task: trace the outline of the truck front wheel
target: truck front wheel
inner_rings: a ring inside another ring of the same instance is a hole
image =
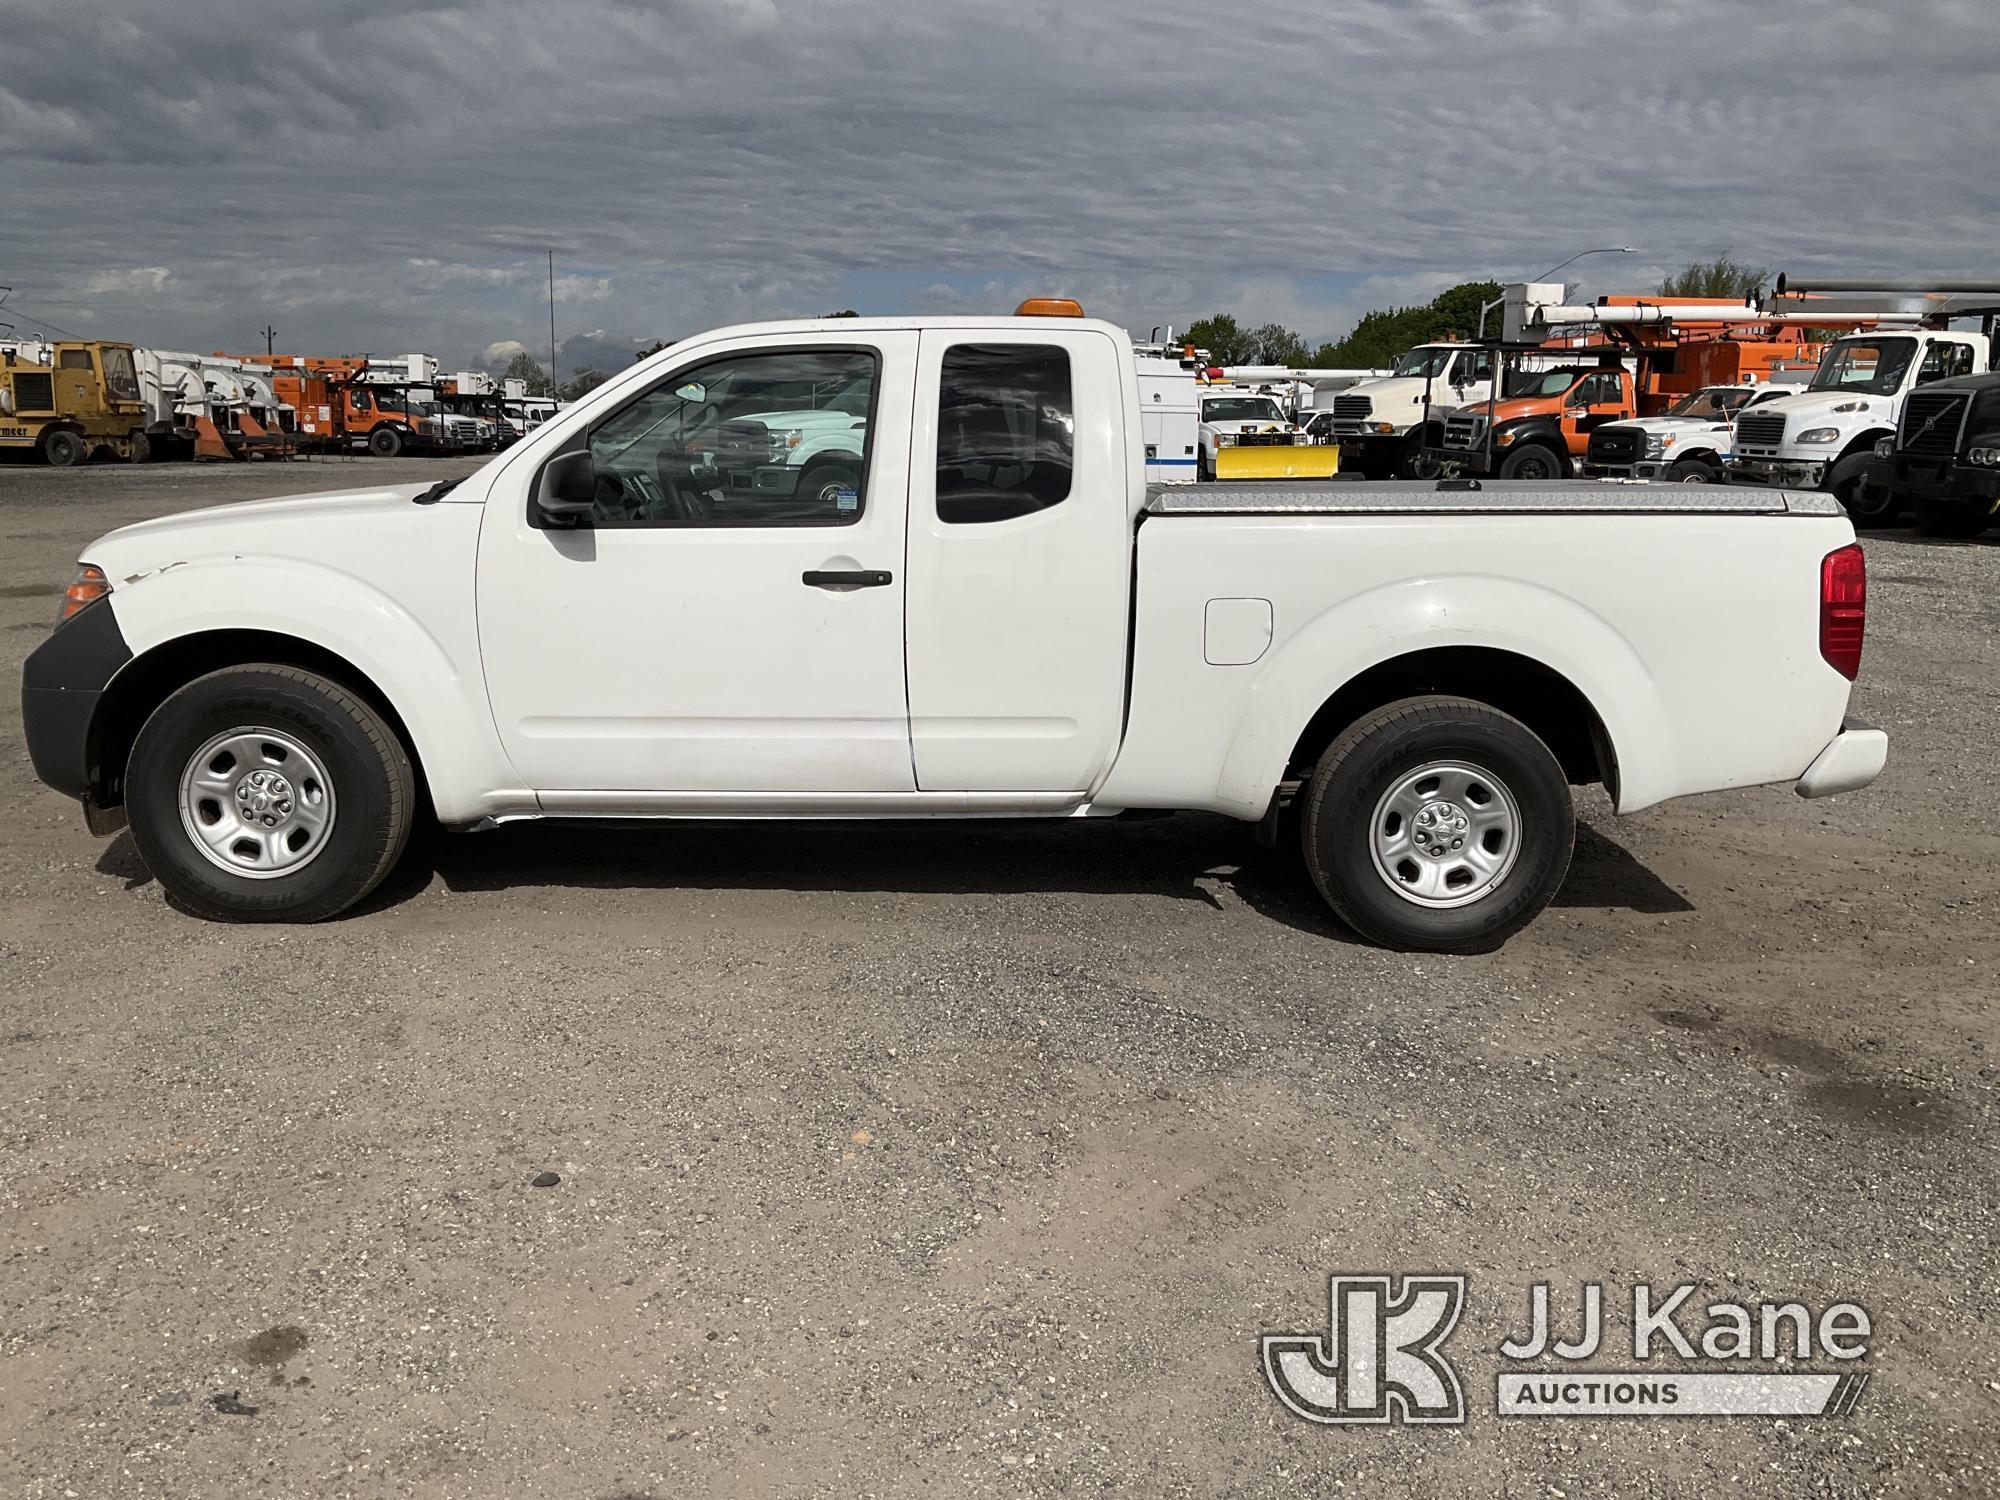
[[[1869,455],[1852,454],[1832,464],[1823,486],[1836,497],[1856,525],[1884,526],[1893,519],[1901,504],[1896,493],[1868,479]]]
[[[69,467],[83,463],[89,456],[90,446],[80,434],[66,430],[58,430],[48,434],[43,443],[43,452],[47,463],[54,467]]]
[[[256,663],[207,674],[175,692],[144,722],[129,757],[125,784],[128,815],[139,854],[177,904],[212,920],[310,922],[332,917],[366,895],[392,867],[406,845],[414,814],[415,772],[399,738],[372,707],[338,684],[296,668]]]
[[[1531,443],[1508,453],[1499,466],[1498,478],[1528,481],[1555,481],[1566,477],[1567,463],[1562,454],[1540,443]]]
[[[402,452],[404,441],[402,433],[393,426],[379,426],[370,434],[368,442],[369,451],[377,457],[386,458],[395,458]]]
[[[1350,727],[1325,751],[1310,779],[1301,825],[1304,856],[1318,890],[1339,918],[1365,939],[1399,950],[1456,953],[1489,952],[1533,919],[1552,899],[1566,875],[1574,843],[1574,813],[1566,775],[1546,744],[1521,722],[1486,705],[1458,697],[1411,698],[1385,706]]]

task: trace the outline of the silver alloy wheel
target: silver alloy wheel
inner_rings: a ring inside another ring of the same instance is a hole
[[[324,849],[336,815],[333,783],[320,759],[293,735],[259,727],[241,727],[213,737],[190,758],[180,780],[180,820],[192,843],[210,862],[230,874],[250,879],[267,879],[292,874],[310,862]]]
[[[1373,865],[1384,883],[1406,900],[1426,908],[1443,909],[1465,906],[1491,893],[1513,868],[1519,853],[1522,820],[1517,802],[1505,784],[1486,770],[1462,761],[1438,761],[1422,765],[1400,776],[1378,800],[1368,834]]]

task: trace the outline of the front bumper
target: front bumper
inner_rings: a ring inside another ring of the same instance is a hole
[[[1931,462],[1892,457],[1871,459],[1866,473],[1870,483],[1899,496],[1984,503],[1989,506],[2000,501],[2000,470],[1946,460]]]
[[[1886,733],[1857,719],[1846,718],[1840,733],[1821,751],[1796,784],[1795,790],[1802,798],[1817,798],[1859,789],[1875,781],[1886,765],[1888,742]]]
[[[1732,481],[1787,488],[1816,489],[1820,486],[1827,467],[1826,462],[1775,458],[1736,458],[1725,465],[1727,477]]]
[[[94,602],[61,625],[25,660],[22,678],[22,711],[24,732],[35,776],[53,789],[84,801],[87,814],[97,811],[92,796],[102,784],[92,733],[98,705],[111,680],[132,658],[108,599]]]
[[[1645,460],[1640,462],[1618,464],[1585,462],[1579,470],[1585,478],[1609,478],[1650,482],[1660,480],[1667,472],[1669,465],[1661,460]]]

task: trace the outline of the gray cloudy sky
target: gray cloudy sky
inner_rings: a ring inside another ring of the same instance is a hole
[[[0,282],[16,288],[0,317],[184,349],[250,348],[268,320],[290,349],[434,352],[454,366],[514,340],[547,358],[546,248],[556,248],[563,363],[621,361],[632,342],[762,315],[1003,309],[1028,292],[1064,292],[1139,330],[1218,309],[1332,336],[1370,306],[1418,299],[1460,279],[1532,275],[1582,247],[1630,244],[1643,253],[1583,262],[1584,292],[1642,289],[1688,258],[1723,252],[1781,269],[1982,274],[2000,253],[2000,0],[1319,0],[1282,7],[1173,0],[706,0],[245,6],[232,0],[0,0]]]

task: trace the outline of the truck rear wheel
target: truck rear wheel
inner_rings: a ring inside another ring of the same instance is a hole
[[[69,467],[83,463],[89,456],[90,446],[80,434],[67,430],[58,430],[47,434],[43,441],[43,451],[46,462],[53,467]]]
[[[1985,530],[1993,519],[1985,501],[1976,498],[1950,499],[1925,495],[1918,498],[1914,506],[1917,531],[1924,536],[1961,539],[1975,537]]]
[[[1309,781],[1301,830],[1304,856],[1320,893],[1343,922],[1369,941],[1400,950],[1457,953],[1490,951],[1532,920],[1552,899],[1566,875],[1574,843],[1574,813],[1566,775],[1543,741],[1518,720],[1474,700],[1430,696],[1391,703],[1350,726],[1323,754]]]
[[[385,876],[405,848],[414,815],[415,771],[397,735],[372,707],[336,683],[301,670],[273,664],[254,664],[213,672],[177,690],[146,720],[133,747],[126,773],[126,804],[135,842],[145,863],[181,907],[212,920],[311,922],[332,917],[366,895]]]
[[[1541,443],[1531,443],[1508,453],[1499,466],[1498,478],[1528,481],[1553,481],[1563,479],[1567,472],[1567,463],[1563,455]]]
[[[152,456],[152,447],[148,435],[142,431],[133,433],[130,439],[127,457],[129,462],[136,464],[148,463]]]
[[[403,434],[393,426],[378,426],[370,435],[368,445],[369,451],[377,457],[392,458],[399,456],[404,446]]]

